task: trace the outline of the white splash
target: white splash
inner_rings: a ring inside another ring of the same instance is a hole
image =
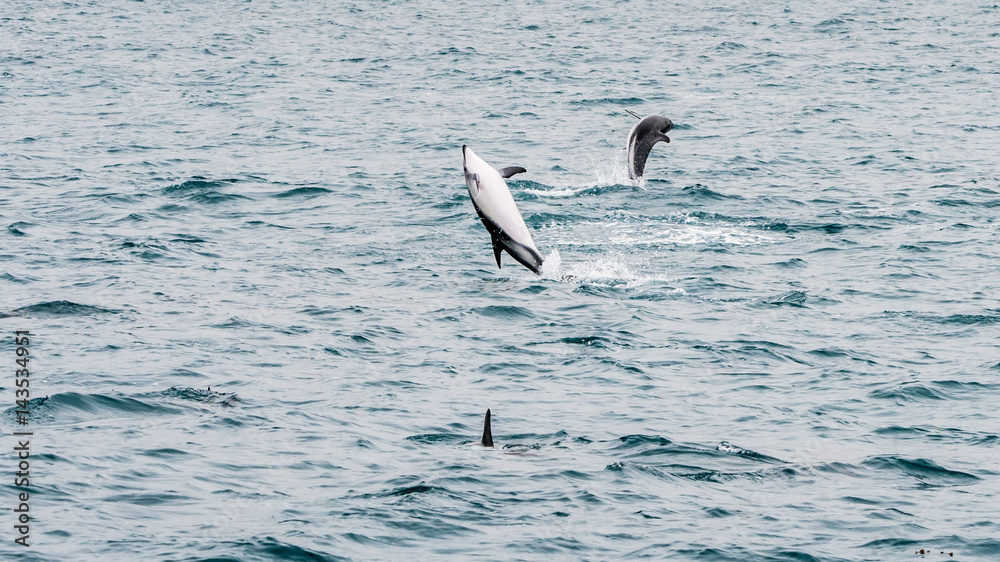
[[[541,271],[541,277],[547,279],[559,279],[561,267],[561,258],[558,250],[553,250],[543,260]]]
[[[710,244],[721,244],[739,246],[747,246],[765,244],[773,241],[773,237],[736,227],[727,226],[688,224],[658,225],[609,223],[603,227],[611,231],[607,241],[613,245],[636,246],[686,246]]]
[[[628,288],[634,288],[642,286],[648,283],[670,283],[677,280],[662,272],[650,271],[649,264],[631,260],[634,256],[630,256],[614,252],[597,258],[568,266],[560,279],[565,282],[585,283]],[[685,294],[684,290],[680,288],[673,288],[669,293],[676,294]]]
[[[600,188],[618,185],[635,186],[645,189],[645,180],[641,179],[637,181],[629,179],[627,164],[625,158],[625,151],[616,149],[613,157],[605,159],[595,159],[592,163],[594,170],[594,180],[583,185],[561,185],[555,184],[552,189],[527,189],[523,191],[539,197],[554,198],[562,198],[573,197],[583,191],[595,188]]]
[[[639,276],[626,262],[624,256],[616,253],[602,256],[596,259],[572,264],[564,269],[561,262],[561,257],[558,250],[553,250],[544,258],[541,274],[543,278],[566,282],[570,281],[581,282],[598,282],[612,284],[623,284],[638,280]]]
[[[539,197],[560,198],[570,197],[574,196],[581,191],[590,187],[588,186],[574,188],[568,187],[561,189],[546,190],[532,189],[525,189],[524,192],[532,194]]]
[[[625,151],[621,150],[616,150],[615,157],[610,160],[598,161],[594,161],[595,187],[602,187],[614,185],[636,185],[636,182],[629,178]],[[638,183],[639,187],[644,187],[644,182],[640,179]]]
[[[621,254],[607,254],[596,259],[574,264],[567,268],[567,274],[578,280],[590,282],[595,281],[601,282],[612,281],[626,282],[636,279],[637,275],[628,265]]]

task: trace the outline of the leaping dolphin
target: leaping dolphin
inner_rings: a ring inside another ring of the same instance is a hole
[[[466,183],[475,208],[491,237],[493,250],[498,268],[501,267],[501,252],[504,250],[517,261],[535,273],[540,275],[543,260],[531,237],[504,179],[527,170],[516,166],[507,167],[498,171],[481,159],[467,146],[463,144],[463,164]]]
[[[673,128],[673,123],[666,117],[655,115],[650,115],[639,120],[631,129],[628,136],[628,170],[630,179],[637,179],[642,177],[647,158],[654,145],[660,141],[670,142],[669,137],[665,134]]]

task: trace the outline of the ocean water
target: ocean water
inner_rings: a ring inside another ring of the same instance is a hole
[[[1000,555],[1000,10],[994,0],[959,2],[596,2],[583,6],[534,1],[468,3],[246,1],[36,2],[6,0],[0,8],[0,345],[3,442],[0,557],[20,560],[665,559],[742,560],[997,560]],[[460,147],[465,143],[492,165],[526,167],[508,183],[547,265],[539,277],[507,258],[499,271],[463,182]],[[641,183],[628,181],[622,149],[633,120],[625,110],[671,117],[673,142],[654,147]],[[31,436],[30,547],[15,545],[16,439],[8,434],[28,427]],[[30,330],[30,424],[16,423],[14,330]],[[492,409],[495,450],[478,446],[485,409]]]

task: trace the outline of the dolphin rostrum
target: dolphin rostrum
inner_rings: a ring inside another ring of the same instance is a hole
[[[543,260],[524,222],[504,179],[526,171],[523,167],[513,166],[497,170],[478,157],[471,149],[463,144],[463,164],[466,183],[475,208],[491,237],[493,251],[498,267],[501,267],[501,252],[505,250],[514,259],[535,273],[540,274]]]
[[[665,134],[673,128],[673,123],[666,117],[655,115],[650,115],[639,120],[631,129],[628,136],[628,170],[630,179],[637,179],[642,177],[647,158],[654,145],[660,141],[670,142],[669,137]]]

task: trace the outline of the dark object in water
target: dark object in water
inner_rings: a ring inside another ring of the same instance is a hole
[[[481,443],[484,446],[493,448],[494,446],[491,429],[491,413],[489,409],[488,409],[485,416],[484,429]]]

